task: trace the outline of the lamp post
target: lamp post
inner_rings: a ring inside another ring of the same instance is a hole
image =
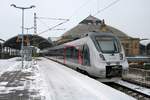
[[[35,7],[36,6],[32,5],[29,7],[21,7],[14,5],[16,4],[12,4],[10,5],[14,7],[22,10],[22,39],[21,50],[22,64],[22,69],[24,65],[23,63],[24,55],[23,56],[24,43],[24,35],[23,37],[24,33],[24,10],[26,9],[30,9]]]

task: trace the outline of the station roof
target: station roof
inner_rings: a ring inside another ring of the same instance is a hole
[[[30,46],[34,46],[40,48],[38,49],[42,49],[47,48],[52,46],[52,43],[51,43],[46,39],[40,36],[31,34],[25,34],[24,37],[24,46],[27,46],[27,42],[30,43]],[[21,45],[22,41],[21,36],[22,38],[21,34],[20,36],[16,35],[18,36],[15,36],[5,41],[3,46],[6,47],[8,47],[16,49],[21,49]]]
[[[0,43],[4,43],[5,41],[6,40],[0,39]]]
[[[146,46],[150,45],[150,40],[142,40],[141,42],[140,40],[140,44],[144,46]]]
[[[83,20],[76,26],[68,31],[61,36],[65,37],[69,36],[72,37],[79,36],[85,33],[94,31],[99,32],[103,31],[100,29],[103,23],[103,20],[101,20],[93,16],[89,15],[88,17]],[[129,36],[123,32],[109,25],[107,25],[105,24],[108,31],[112,32],[114,35],[120,38],[130,38],[130,36]]]
[[[2,47],[2,45],[5,41],[2,39],[0,39],[0,50]]]

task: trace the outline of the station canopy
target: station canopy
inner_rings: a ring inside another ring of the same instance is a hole
[[[52,46],[52,43],[51,43],[46,39],[40,36],[31,34],[25,34],[24,37],[24,46],[27,46],[27,44],[30,44],[30,46],[33,46],[38,48],[41,49],[47,48]],[[15,36],[5,41],[3,46],[6,47],[14,48],[15,49],[19,49],[20,50],[21,49],[22,39],[22,35],[19,35]]]
[[[150,45],[150,39],[145,39],[147,40],[141,40],[140,43],[141,45],[146,46]]]

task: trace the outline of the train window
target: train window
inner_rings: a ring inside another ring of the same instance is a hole
[[[90,56],[89,49],[87,45],[85,45],[84,44],[82,53],[83,57],[83,65],[90,66]]]
[[[103,53],[118,53],[119,51],[119,45],[117,41],[114,37],[96,37],[96,40],[100,49]]]
[[[77,49],[74,47],[67,47],[66,50],[66,56],[67,60],[74,63],[78,63],[78,49]]]
[[[66,48],[66,58],[69,59],[70,59],[71,55],[69,54],[71,54],[70,49],[71,48]]]

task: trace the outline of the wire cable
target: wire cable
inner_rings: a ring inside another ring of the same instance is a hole
[[[90,1],[91,0],[88,0],[80,6],[79,7],[79,8],[75,10],[71,16],[68,18],[70,19],[80,10],[87,5]]]
[[[47,23],[44,22],[40,19],[38,19],[41,24],[43,24],[43,26],[44,26],[48,28],[49,28],[49,26],[45,24]]]
[[[67,22],[69,20],[62,22],[50,28],[49,28],[46,30],[39,33],[38,32],[39,35],[51,30]]]
[[[44,17],[37,17],[37,19],[41,19],[50,20],[70,20],[68,19],[58,18],[54,18]]]
[[[101,9],[94,14],[94,16],[95,16],[100,13],[109,8],[120,1],[121,0],[117,0],[115,1],[114,1],[107,6]]]
[[[68,20],[70,19],[83,7],[89,3],[89,0],[88,0],[84,3],[76,10],[74,12],[68,19],[57,18],[53,18],[43,17],[36,17],[44,26],[48,27],[48,29],[39,33],[36,34],[42,34],[51,30],[54,28],[56,28],[56,27],[61,25],[71,20]],[[39,19],[53,20],[64,20],[64,22],[58,24],[50,28],[44,23],[40,20]]]

